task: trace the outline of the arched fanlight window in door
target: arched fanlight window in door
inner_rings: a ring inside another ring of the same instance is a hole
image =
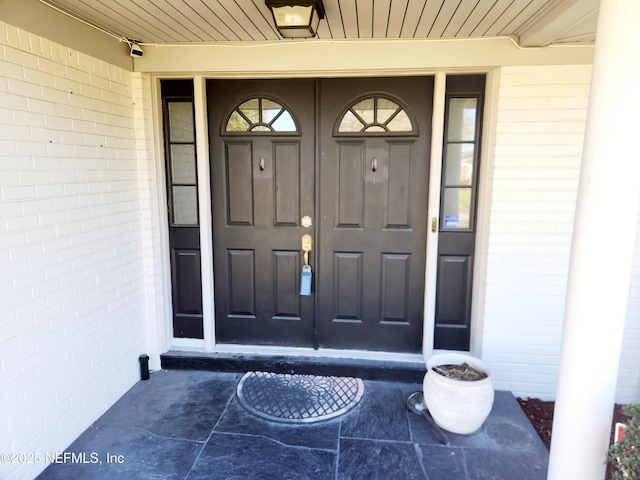
[[[243,100],[236,105],[233,109],[224,125],[223,134],[271,134],[275,133],[298,134],[300,133],[296,122],[293,116],[287,108],[280,102],[272,98],[265,96],[260,96]]]
[[[357,99],[345,110],[339,119],[334,130],[335,136],[364,135],[417,135],[418,131],[414,120],[409,113],[407,108],[400,100],[384,94],[368,94]]]

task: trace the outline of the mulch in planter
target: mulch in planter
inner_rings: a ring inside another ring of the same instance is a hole
[[[452,365],[440,365],[432,367],[433,371],[448,378],[451,378],[466,381],[475,381],[487,378],[485,372],[470,366],[466,362],[459,365],[454,364]]]

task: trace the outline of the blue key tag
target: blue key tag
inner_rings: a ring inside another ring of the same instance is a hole
[[[312,270],[310,265],[305,265],[302,269],[301,275],[300,286],[300,295],[307,296],[311,295],[312,277]]]

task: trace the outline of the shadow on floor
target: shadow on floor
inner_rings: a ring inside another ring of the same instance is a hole
[[[204,479],[273,480],[330,479],[523,480],[545,480],[547,475],[548,452],[510,392],[497,391],[492,412],[482,428],[472,436],[448,434],[452,446],[444,447],[425,419],[406,410],[403,402],[409,394],[422,388],[422,384],[365,381],[365,393],[359,405],[341,417],[312,424],[289,425],[267,421],[248,413],[238,402],[235,393],[240,374],[199,371],[162,370],[153,373],[148,381],[139,382],[69,447],[66,462],[50,465],[37,479],[128,479],[172,479],[189,480]]]

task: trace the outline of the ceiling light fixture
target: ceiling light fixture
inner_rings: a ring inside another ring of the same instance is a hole
[[[324,7],[321,0],[265,0],[265,4],[268,6],[272,13],[276,27],[282,37],[289,38],[310,38],[315,37],[320,20],[325,17]]]

